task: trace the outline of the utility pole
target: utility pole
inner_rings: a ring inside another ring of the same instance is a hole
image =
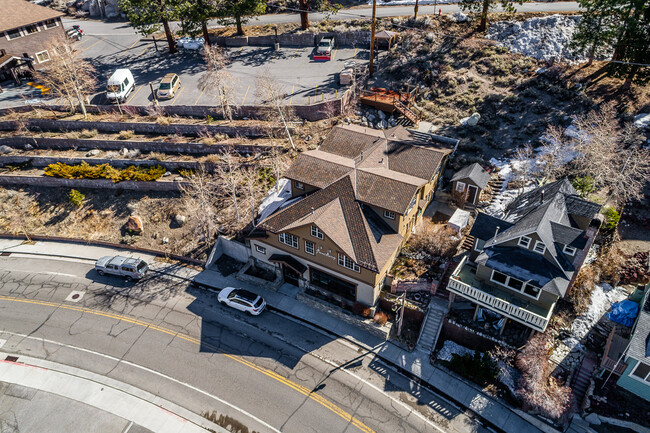
[[[151,91],[152,99],[154,105],[158,105],[158,101],[153,87],[153,84],[150,80],[149,85]]]
[[[418,10],[419,0],[416,0],[415,6],[414,9],[414,21],[418,20],[417,19]]]
[[[406,290],[401,297],[401,305],[399,308],[399,314],[398,325],[397,336],[401,336],[401,331],[402,329],[404,312],[406,295]]]
[[[371,37],[370,58],[369,73],[369,77],[372,78],[374,70],[373,65],[374,67],[374,55],[375,35],[376,13],[376,0],[373,0],[372,26],[371,33]]]

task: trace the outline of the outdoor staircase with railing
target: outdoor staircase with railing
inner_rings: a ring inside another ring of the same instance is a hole
[[[460,249],[468,251],[470,251],[473,249],[475,241],[475,237],[469,234],[464,237],[463,242],[460,247]]]
[[[446,301],[438,298],[432,297],[430,301],[417,343],[416,350],[429,355],[434,349],[441,331],[444,318],[447,312]]]
[[[597,360],[596,355],[589,351],[587,351],[583,360],[571,383],[571,386],[575,400],[580,407],[584,399],[592,377],[593,373],[597,366]]]
[[[395,109],[407,119],[414,125],[417,125],[419,121],[418,116],[410,109],[403,103],[398,99],[394,99],[394,105]]]

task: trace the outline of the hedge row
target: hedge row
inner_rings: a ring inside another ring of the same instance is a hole
[[[113,180],[113,182],[128,181],[154,181],[160,179],[166,171],[160,164],[152,167],[137,167],[132,165],[122,169],[115,168],[106,163],[99,165],[92,166],[84,162],[75,165],[71,165],[58,162],[57,163],[48,165],[44,171],[45,175],[53,177],[72,179],[96,179],[103,178]]]

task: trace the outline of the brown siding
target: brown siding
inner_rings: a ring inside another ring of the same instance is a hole
[[[290,179],[291,183],[291,186],[292,198],[316,191],[319,188],[306,184],[303,183],[304,188],[303,190],[296,188],[295,183],[297,182],[294,180]]]
[[[60,18],[55,18],[59,26],[46,30],[41,22],[39,25],[40,32],[30,34],[16,39],[8,40],[5,32],[0,32],[0,48],[5,49],[8,54],[21,56],[25,53],[34,58],[34,67],[37,68],[47,66],[47,62],[39,64],[35,57],[35,53],[40,52],[46,49],[47,45],[57,38],[65,36],[65,32]]]

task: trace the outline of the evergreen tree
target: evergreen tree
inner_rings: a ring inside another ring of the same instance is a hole
[[[217,0],[186,0],[181,4],[180,13],[181,28],[183,33],[195,37],[202,34],[206,44],[211,46],[207,24],[208,20],[217,15]]]
[[[499,6],[501,6],[505,12],[515,12],[516,10],[512,3],[523,4],[526,0],[461,0],[459,4],[461,9],[467,12],[479,14],[481,21],[478,30],[484,32],[487,28],[487,24],[488,12],[495,9]]]
[[[588,65],[590,65],[596,57],[602,57],[611,52],[612,48],[617,36],[617,32],[619,21],[617,6],[620,0],[577,0],[583,10],[582,17],[574,34],[571,44],[571,48],[577,54],[586,54],[589,59]]]
[[[646,0],[621,0],[619,35],[614,46],[614,52],[612,60],[625,63],[610,63],[609,68],[612,75],[618,77],[625,78],[624,88],[629,88],[632,83],[645,84],[650,81],[650,66],[646,65],[650,63],[650,3]]]
[[[328,19],[331,14],[335,14],[341,8],[341,4],[334,4],[329,0],[298,0],[300,12],[301,26],[302,30],[306,30],[310,26],[309,19],[309,14],[310,10],[315,10],[327,13],[325,19]]]
[[[262,0],[221,0],[218,4],[217,15],[221,24],[228,25],[236,24],[237,30],[237,35],[243,35],[244,33],[242,25],[246,23],[253,17],[262,14],[266,11],[266,1]]]
[[[177,46],[169,25],[169,21],[173,21],[178,19],[180,14],[180,0],[119,0],[119,5],[121,9],[127,16],[130,25],[143,35],[149,35],[153,34],[159,30],[161,25],[163,26],[168,44],[170,53],[177,53]]]

